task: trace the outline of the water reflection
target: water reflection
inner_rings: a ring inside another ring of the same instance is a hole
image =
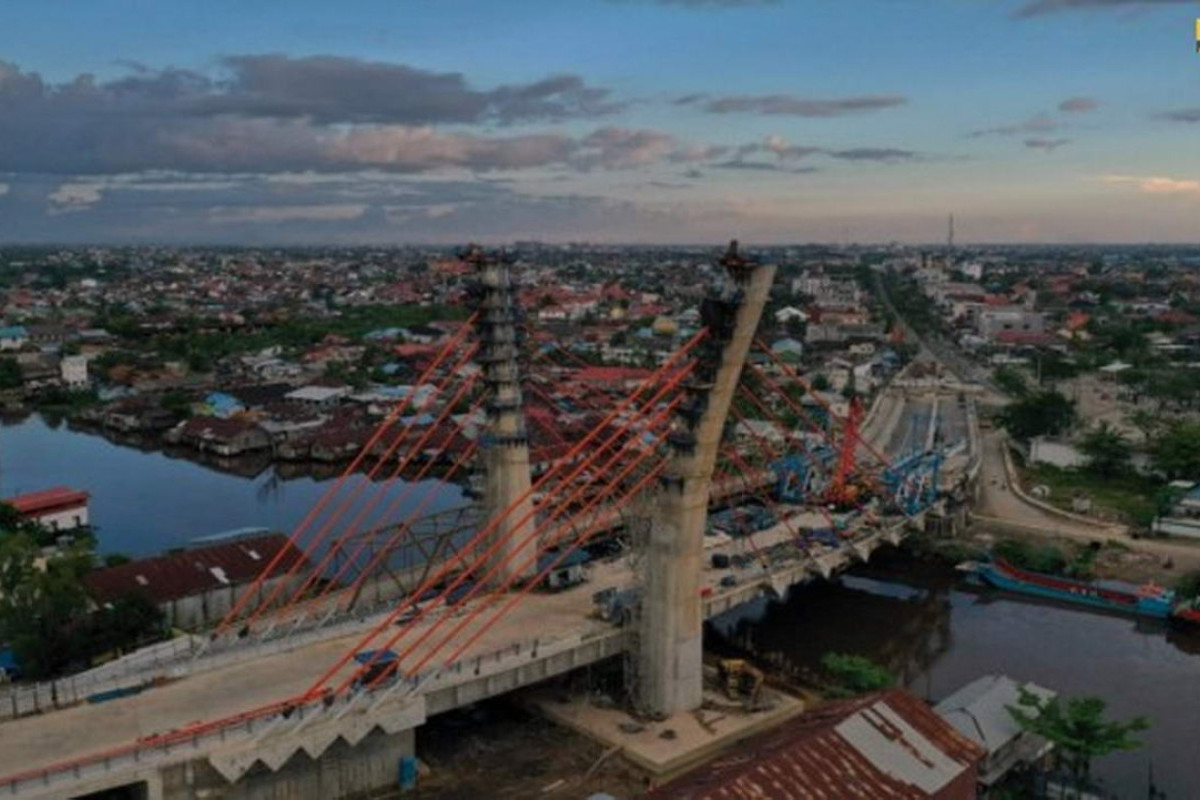
[[[1001,673],[1056,689],[1064,695],[1097,695],[1107,700],[1115,717],[1146,716],[1152,721],[1144,749],[1107,757],[1096,764],[1096,771],[1121,797],[1146,798],[1148,767],[1153,760],[1156,782],[1173,798],[1200,797],[1200,764],[1192,752],[1200,737],[1200,636],[1165,625],[1022,598],[966,585],[953,570],[932,567],[894,555],[885,555],[835,582],[818,582],[794,589],[783,602],[762,602],[718,619],[713,628],[777,668],[798,677],[812,676],[825,651],[859,653],[887,666],[914,694],[935,702],[982,674]]]
[[[0,496],[7,496],[63,484],[91,492],[91,517],[98,530],[99,551],[146,555],[187,544],[193,538],[244,527],[291,531],[342,472],[342,465],[311,463],[272,463],[266,453],[226,458],[185,448],[159,446],[158,441],[137,435],[81,428],[50,416],[0,417]],[[421,501],[428,486],[437,493],[425,509],[428,514],[466,502],[459,487],[426,481],[391,510],[401,515]],[[378,516],[400,498],[406,484],[399,482],[390,487],[371,515],[360,522],[364,528],[380,523]],[[347,494],[367,479],[357,474],[343,484]]]

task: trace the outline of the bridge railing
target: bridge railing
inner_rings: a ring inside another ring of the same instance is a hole
[[[260,735],[288,720],[300,721],[313,715],[341,711],[348,703],[355,703],[364,697],[371,702],[396,689],[433,690],[466,679],[473,679],[484,671],[504,669],[544,656],[548,657],[562,650],[569,640],[579,640],[577,635],[517,642],[489,652],[466,656],[444,667],[431,668],[402,679],[399,688],[396,681],[382,683],[365,695],[360,692],[329,701],[322,698],[303,703],[292,700],[281,701],[237,715],[186,729],[156,734],[116,747],[18,773],[0,777],[0,797],[45,794],[57,788],[101,779],[116,772],[175,762],[200,755],[209,747],[236,739]]]

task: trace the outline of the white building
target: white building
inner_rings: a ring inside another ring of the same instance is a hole
[[[89,526],[88,493],[63,486],[59,486],[44,490],[12,497],[4,502],[14,508],[26,519],[37,523],[50,530],[59,531],[66,531]]]
[[[61,382],[69,388],[78,389],[86,387],[89,383],[88,368],[89,357],[85,355],[63,356],[60,362]]]

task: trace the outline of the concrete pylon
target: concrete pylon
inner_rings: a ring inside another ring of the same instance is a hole
[[[488,524],[507,509],[512,508],[480,547],[484,551],[498,541],[503,541],[490,560],[489,567],[503,563],[489,582],[497,587],[514,578],[523,578],[534,574],[537,543],[531,536],[537,525],[533,515],[528,441],[525,423],[518,360],[517,312],[509,265],[501,260],[473,247],[463,259],[477,268],[479,353],[476,359],[482,366],[484,379],[489,395],[487,406],[488,423],[480,451],[485,477],[482,505]]]
[[[689,396],[680,413],[681,427],[669,437],[673,455],[654,509],[645,559],[636,695],[642,711],[657,717],[699,708],[702,702],[702,611],[700,589],[704,534],[712,475],[726,417],[775,275],[775,266],[752,264],[738,255],[735,240],[722,262],[727,272],[726,282],[701,304],[702,320],[709,333],[697,356],[697,367],[688,386]]]

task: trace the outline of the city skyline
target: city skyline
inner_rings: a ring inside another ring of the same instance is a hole
[[[321,244],[538,240],[643,243],[709,243],[735,236],[762,243],[940,241],[953,211],[958,242],[1195,242],[1200,212],[1200,64],[1192,40],[1197,4],[1179,0],[932,0],[928,3],[809,0],[587,0],[500,5],[483,2],[409,3],[208,5],[95,3],[73,11],[69,23],[29,0],[14,0],[0,43],[0,242]]]

